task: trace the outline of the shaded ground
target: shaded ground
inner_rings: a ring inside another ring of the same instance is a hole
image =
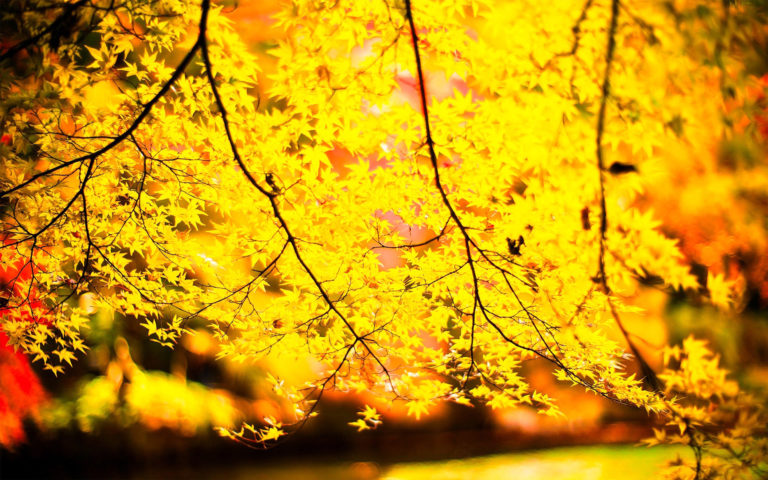
[[[344,419],[334,417],[333,409],[308,427],[268,450],[253,450],[218,436],[213,431],[201,432],[193,437],[183,437],[167,429],[149,431],[136,425],[126,428],[105,425],[100,431],[88,434],[73,430],[53,432],[31,431],[28,442],[18,446],[14,452],[0,450],[0,478],[71,479],[100,478],[220,478],[223,467],[228,477],[245,471],[240,478],[256,478],[256,472],[268,471],[277,478],[346,478],[363,479],[376,478],[387,469],[376,466],[391,466],[413,462],[438,461],[519,452],[523,459],[532,451],[561,451],[557,447],[617,443],[629,445],[651,434],[648,424],[625,422],[610,423],[590,428],[568,428],[556,431],[529,432],[482,428],[481,416],[470,422],[472,415],[479,415],[477,409],[466,409],[461,430],[455,425],[421,423],[408,428],[389,422],[374,431],[359,433],[351,428],[338,429]],[[635,447],[621,447],[630,455]],[[279,476],[287,470],[289,477]]]
[[[650,449],[633,445],[566,447],[448,460],[421,462],[380,463],[368,461],[307,461],[302,457],[266,463],[258,462],[230,464],[225,460],[210,459],[206,466],[180,465],[130,470],[117,470],[78,478],[169,479],[176,478],[210,480],[225,478],[230,480],[451,480],[545,479],[550,480],[649,480],[656,478],[656,474],[664,462],[680,455],[691,455],[684,447],[658,447]],[[0,476],[4,479],[46,477],[30,477],[19,471],[5,475],[0,463]],[[65,472],[59,469],[60,478],[67,478]]]
[[[688,455],[687,449],[666,447],[650,449],[631,445],[617,446],[570,447],[451,460],[380,465],[374,462],[328,463],[303,463],[299,460],[263,467],[243,465],[235,468],[211,468],[191,470],[159,471],[142,472],[129,478],[197,478],[203,480],[225,478],[232,480],[346,480],[473,480],[531,479],[540,480],[649,480],[654,479],[663,463],[679,454]]]

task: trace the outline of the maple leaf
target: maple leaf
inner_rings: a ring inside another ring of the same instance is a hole
[[[347,424],[354,427],[358,429],[356,430],[359,432],[371,429],[371,425],[370,427],[367,422],[363,419],[358,419],[356,420]]]
[[[259,437],[262,442],[266,442],[273,441],[278,439],[286,433],[280,428],[276,426],[271,426],[268,428],[260,430]]]

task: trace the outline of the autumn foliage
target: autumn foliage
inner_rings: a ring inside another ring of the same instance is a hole
[[[57,375],[88,351],[88,332],[96,310],[110,310],[118,321],[138,321],[154,341],[171,348],[192,328],[208,331],[216,341],[220,357],[251,363],[269,355],[313,359],[312,380],[296,385],[272,376],[273,390],[289,407],[280,416],[220,433],[253,446],[267,445],[309,420],[326,391],[366,391],[378,400],[401,403],[416,419],[443,401],[503,408],[529,406],[546,415],[561,416],[556,399],[531,387],[523,372],[530,362],[545,362],[558,380],[661,417],[676,433],[660,431],[653,442],[689,444],[696,453],[694,462],[671,466],[669,479],[765,473],[765,411],[729,378],[703,343],[692,338],[668,351],[666,369],[655,373],[622,321],[642,283],[732,309],[741,305],[745,272],[698,260],[695,241],[672,239],[674,210],[656,213],[647,205],[658,184],[671,183],[693,165],[712,174],[734,119],[762,101],[759,95],[740,104],[727,101],[732,90],[738,99],[760,77],[740,60],[755,50],[729,33],[746,24],[760,33],[761,8],[727,3],[583,1],[557,3],[411,0],[351,2],[302,1],[266,3],[257,14],[277,42],[249,51],[227,4],[173,0],[74,1],[10,0],[1,20],[10,32],[0,55],[0,103],[3,266],[17,272],[8,290],[1,323],[9,344]],[[761,112],[742,134],[751,137],[756,164],[763,162]],[[369,406],[352,425],[361,430],[377,427],[382,417]],[[744,252],[763,248],[764,238],[729,249]],[[691,260],[706,264],[704,276],[691,271]]]
[[[7,447],[13,446],[25,438],[23,423],[25,419],[38,417],[40,406],[46,401],[46,395],[25,354],[8,345],[8,338],[4,332],[0,332],[0,426],[0,445]],[[0,285],[4,298],[10,296],[24,297],[25,301],[20,306],[26,321],[33,323],[41,320],[38,316],[42,314],[44,308],[41,300],[32,292],[21,294],[22,285],[29,283],[33,268],[24,262],[24,259],[17,259],[4,270],[0,270]],[[10,316],[11,312],[7,305],[0,309],[0,315]],[[3,251],[4,256],[8,255],[8,251]]]

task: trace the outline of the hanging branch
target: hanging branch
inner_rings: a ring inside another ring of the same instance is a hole
[[[611,14],[609,27],[605,61],[605,65],[597,124],[596,145],[596,154],[599,179],[600,227],[598,267],[597,278],[602,289],[606,296],[612,316],[621,332],[640,367],[646,384],[654,391],[660,391],[662,387],[661,383],[653,369],[642,356],[622,322],[614,305],[609,296],[611,292],[605,271],[606,237],[608,227],[605,188],[605,165],[603,145],[603,137],[605,129],[607,104],[611,93],[610,75],[613,62],[616,44],[616,33],[618,23],[620,0],[611,0]]]
[[[360,344],[381,369],[393,391],[397,395],[397,390],[388,369],[374,351],[369,342],[374,342],[368,338],[376,329],[366,334],[360,334],[345,315],[338,309],[337,302],[332,299],[313,269],[303,257],[297,243],[299,239],[293,234],[278,204],[280,191],[274,188],[268,189],[261,185],[247,167],[240,154],[233,135],[226,108],[220,94],[217,86],[209,53],[208,44],[205,34],[205,25],[201,24],[200,44],[206,78],[213,94],[225,131],[234,160],[252,187],[266,197],[270,204],[274,216],[285,233],[287,242],[291,247],[295,257],[318,291],[321,297],[328,307],[329,311],[334,313],[342,322],[353,338],[352,342],[348,345],[340,362],[321,384],[313,404],[300,423],[299,428],[304,425],[316,409],[319,402],[330,383],[335,380],[355,347]],[[273,187],[274,181],[269,173],[265,177],[266,184]],[[237,438],[247,445],[260,445],[251,442],[244,438]]]
[[[471,236],[468,229],[460,218],[448,196],[441,180],[434,140],[431,132],[425,82],[417,34],[410,0],[405,0],[405,12],[409,26],[416,66],[421,108],[424,123],[426,144],[431,162],[435,184],[444,205],[449,212],[450,217],[462,235],[467,261],[471,272],[474,295],[471,314],[470,347],[470,365],[465,374],[464,387],[476,365],[473,351],[475,331],[479,312],[483,319],[500,335],[503,340],[519,349],[533,354],[550,362],[562,370],[570,380],[608,399],[623,403],[613,395],[580,377],[563,362],[554,350],[536,323],[539,320],[523,303],[507,277],[512,274],[492,261]],[[473,256],[473,250],[477,251],[481,257],[502,274],[508,287],[521,308],[526,314],[540,340],[545,345],[543,350],[526,346],[508,336],[498,324],[490,318],[489,312],[481,297],[480,290],[481,281],[476,270],[476,264],[479,259]]]
[[[608,40],[605,61],[605,65],[597,124],[596,145],[597,162],[599,177],[600,226],[598,277],[606,295],[610,294],[605,271],[605,245],[607,229],[607,215],[605,195],[605,167],[602,143],[605,126],[607,103],[611,94],[610,77],[616,42],[615,38],[619,12],[619,0],[612,0],[610,23],[608,33]]]

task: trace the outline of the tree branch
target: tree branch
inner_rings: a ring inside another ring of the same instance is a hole
[[[409,24],[417,73],[422,114],[424,122],[426,143],[433,171],[434,180],[443,202],[451,217],[463,236],[467,261],[471,271],[474,293],[474,304],[472,316],[471,342],[474,346],[474,330],[476,326],[476,318],[478,309],[488,324],[494,328],[504,340],[519,349],[529,352],[554,364],[576,383],[605,397],[623,403],[615,397],[591,384],[580,377],[563,363],[546,340],[536,324],[536,319],[522,303],[508,279],[507,284],[521,308],[526,312],[533,327],[545,347],[545,351],[540,351],[535,348],[525,346],[507,335],[500,326],[489,317],[488,312],[482,301],[480,293],[480,281],[475,266],[476,260],[471,253],[473,247],[479,251],[482,257],[503,274],[508,273],[505,269],[500,268],[486,256],[482,249],[475,243],[453,206],[441,181],[435,146],[431,131],[423,69],[414,19],[410,0],[405,0],[405,13]],[[474,353],[470,352],[471,363],[466,374],[467,379],[474,366]]]

